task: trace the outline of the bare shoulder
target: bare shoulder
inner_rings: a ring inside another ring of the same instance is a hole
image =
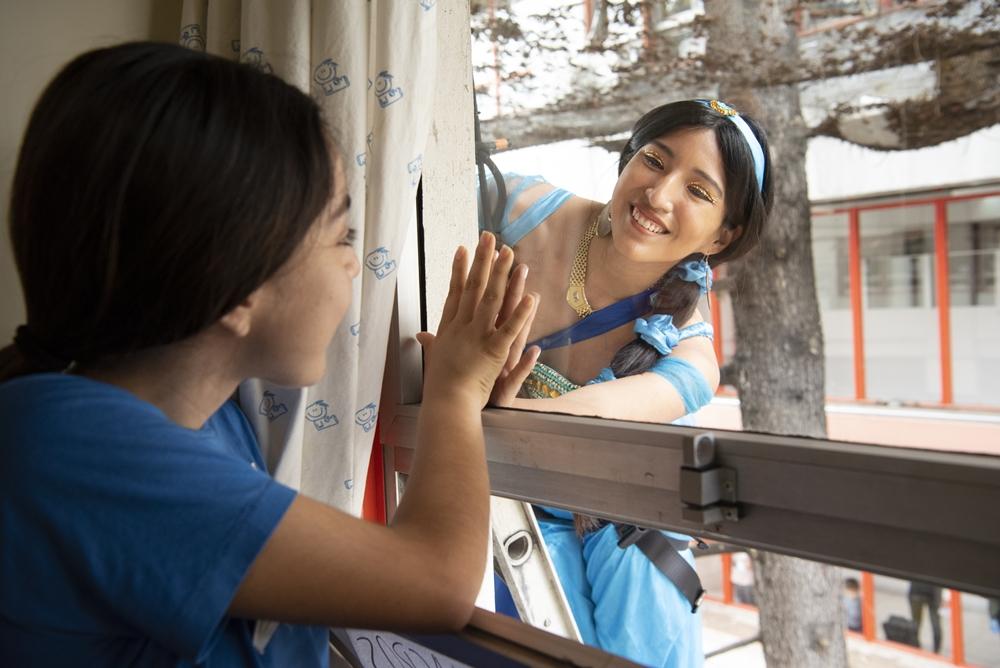
[[[527,251],[540,250],[558,255],[564,255],[572,252],[587,227],[600,210],[603,205],[585,198],[573,195],[548,217],[544,224],[535,226],[519,243],[519,247]]]

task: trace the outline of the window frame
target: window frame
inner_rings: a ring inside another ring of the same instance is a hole
[[[1000,525],[1000,458],[987,456],[852,443],[837,441],[640,423],[492,408],[482,413],[492,493],[644,526],[672,529],[696,536],[908,579],[918,579],[989,597],[1000,597],[1000,532],[988,530]],[[699,524],[682,517],[681,467],[694,436],[712,434],[715,440],[714,466],[735,472],[735,494],[740,519]],[[417,404],[397,406],[391,423],[382,431],[387,460],[394,472],[408,473],[416,443]]]

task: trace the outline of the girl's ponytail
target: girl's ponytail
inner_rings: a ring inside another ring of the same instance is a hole
[[[53,372],[62,372],[73,365],[73,361],[55,354],[44,344],[40,342],[34,334],[25,324],[18,327],[12,344],[0,349],[0,382],[19,376],[32,373]]]

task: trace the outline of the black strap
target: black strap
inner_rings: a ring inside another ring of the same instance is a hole
[[[689,547],[689,541],[672,538],[657,530],[626,524],[614,523],[619,540],[617,545],[623,549],[635,544],[646,557],[672,582],[691,604],[691,612],[695,613],[700,605],[706,592],[703,588],[698,574],[679,553]],[[536,517],[544,519],[562,521],[562,519],[550,513],[540,506],[532,505]],[[706,545],[698,539],[699,548]],[[609,523],[602,520],[600,528]]]
[[[636,543],[645,533],[657,533],[664,540],[668,541],[673,549],[680,552],[689,548],[689,541],[671,537],[657,531],[633,525],[615,523],[615,525],[619,538],[619,547],[625,548],[632,544]]]
[[[652,530],[632,525],[615,524],[619,539],[618,546],[623,549],[635,544],[650,561],[672,582],[691,604],[691,612],[695,614],[703,599],[705,593],[698,575],[694,569],[678,552],[688,548],[687,542],[668,537],[658,530]]]

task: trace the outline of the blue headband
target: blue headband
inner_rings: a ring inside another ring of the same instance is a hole
[[[695,101],[713,110],[732,121],[744,137],[750,149],[754,163],[756,180],[760,191],[763,192],[765,161],[764,153],[758,139],[744,119],[742,119],[736,110],[726,103],[719,100],[709,100],[699,99]]]

